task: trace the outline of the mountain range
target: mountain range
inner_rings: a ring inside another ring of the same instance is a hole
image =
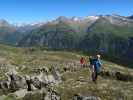
[[[88,16],[83,18],[79,17],[75,17],[69,18],[62,16],[57,18],[57,19],[44,23],[31,25],[17,26],[9,24],[8,22],[4,20],[0,20],[0,41],[1,43],[5,43],[17,46],[28,47],[35,46],[52,48],[53,49],[77,50],[81,50],[86,52],[93,53],[99,52],[111,58],[113,57],[113,60],[118,59],[123,60],[121,61],[127,62],[127,61],[132,63],[133,55],[133,16],[126,17],[118,15],[99,15],[95,16]]]

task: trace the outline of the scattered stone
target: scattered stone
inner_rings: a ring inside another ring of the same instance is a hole
[[[10,85],[9,81],[0,81],[0,89],[9,89],[9,85]]]
[[[133,81],[133,76],[131,75],[125,74],[118,71],[103,71],[99,74],[104,77],[108,77],[112,78],[123,81]]]
[[[58,70],[52,69],[52,71],[51,72],[55,79],[56,80],[58,81],[61,80],[61,76]]]
[[[98,97],[94,96],[85,96],[77,94],[75,94],[73,98],[73,100],[102,100]]]
[[[36,88],[41,89],[42,88],[42,84],[40,80],[39,82],[39,80],[36,76],[33,80],[31,80],[32,83]]]
[[[27,90],[26,89],[23,89],[19,90],[13,93],[18,97],[16,98],[22,98],[27,94]]]
[[[44,100],[61,100],[61,98],[60,94],[55,91],[50,89],[47,93],[47,95],[46,95]]]

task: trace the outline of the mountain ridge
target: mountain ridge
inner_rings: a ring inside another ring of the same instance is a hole
[[[6,36],[2,37],[3,40],[1,40],[4,44],[4,38],[6,42],[19,46],[25,47],[26,46],[38,46],[51,48],[56,49],[64,49],[68,50],[70,49],[81,50],[86,52],[95,53],[99,52],[108,56],[115,57],[119,58],[120,60],[123,56],[130,61],[133,57],[132,55],[131,57],[133,45],[132,47],[133,40],[132,42],[133,32],[133,20],[128,17],[126,17],[118,15],[95,15],[97,16],[77,17],[69,17],[61,16],[56,19],[43,24],[30,25],[18,27],[16,28],[15,26],[15,34],[11,34],[11,35],[7,34]],[[8,28],[8,26],[6,30],[7,32]],[[11,33],[11,32],[12,31],[8,32]]]

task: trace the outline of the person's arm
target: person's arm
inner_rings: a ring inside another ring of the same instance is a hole
[[[102,67],[102,65],[101,60],[98,60],[99,66]]]

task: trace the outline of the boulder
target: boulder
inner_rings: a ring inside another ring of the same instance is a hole
[[[73,100],[102,100],[98,97],[94,96],[87,96],[76,94],[75,94],[73,98]]]
[[[103,71],[99,74],[103,77],[107,77],[112,78],[123,81],[133,81],[133,76],[129,74],[125,74],[121,72],[117,71]]]
[[[42,87],[42,82],[36,77],[30,81],[32,82],[32,83],[36,88],[41,89]]]

